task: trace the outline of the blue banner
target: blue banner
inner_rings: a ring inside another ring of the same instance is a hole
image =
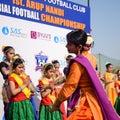
[[[86,31],[88,33],[90,33],[90,8],[85,6],[64,0],[4,0],[0,1],[0,14],[3,15],[18,18],[20,19],[32,21],[55,26],[69,29],[82,29]]]

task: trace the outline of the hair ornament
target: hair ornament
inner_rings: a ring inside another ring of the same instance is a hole
[[[43,70],[44,72],[49,65],[53,66],[53,64],[51,63],[45,63],[42,68],[42,72]]]
[[[7,46],[2,46],[2,52],[4,52],[4,50],[6,47]]]
[[[17,60],[15,59],[20,58],[22,57],[18,54],[15,54],[13,58],[13,60]]]
[[[92,44],[94,41],[91,35],[89,34],[87,34],[87,39],[86,44]]]
[[[106,62],[105,65],[105,66],[112,63],[109,62]]]

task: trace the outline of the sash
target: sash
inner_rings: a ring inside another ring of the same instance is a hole
[[[52,103],[54,103],[56,99],[56,97],[54,93],[53,92],[47,96],[51,99]],[[41,81],[42,81],[44,85],[49,85],[49,81],[47,81],[47,80],[43,78]]]
[[[120,86],[120,80],[117,80],[116,83],[118,83]]]
[[[19,87],[23,85],[23,81],[17,74],[13,73],[9,76],[12,77],[13,77],[17,83]],[[29,88],[27,87],[25,87],[22,91],[28,99],[29,98],[30,98],[31,93]],[[28,76],[26,74],[22,74],[22,76],[24,79]]]
[[[114,83],[117,84],[120,86],[120,80],[118,80]]]
[[[100,81],[97,76],[96,72],[89,61],[88,60],[88,59],[81,55],[76,57],[70,61],[70,65],[75,61],[76,61],[85,67],[89,75],[91,82],[93,86],[93,88],[98,99],[102,110],[103,111],[104,119],[105,120],[120,120],[120,118],[112,106],[109,100],[108,99],[108,98],[104,89]]]

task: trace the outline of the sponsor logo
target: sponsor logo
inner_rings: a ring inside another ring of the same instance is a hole
[[[66,44],[66,38],[62,36],[54,36],[54,43]]]
[[[9,34],[9,30],[8,27],[4,27],[2,28],[2,32],[4,35],[8,35]]]
[[[4,26],[2,28],[2,34],[4,35],[8,35],[18,37],[26,38],[27,36],[27,34],[23,33],[21,28],[12,27]]]
[[[30,34],[31,38],[34,39],[44,40],[51,41],[51,34],[47,33],[38,32],[34,31],[31,31]]]
[[[37,71],[40,70],[41,71],[43,65],[47,62],[48,58],[48,56],[44,55],[45,54],[41,51],[39,54],[35,55],[36,62],[36,66],[35,70]]]
[[[33,31],[31,31],[31,38],[33,39],[37,39],[37,32]]]

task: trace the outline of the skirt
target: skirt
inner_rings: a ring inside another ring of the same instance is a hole
[[[41,105],[40,108],[39,116],[39,120],[62,120],[62,116],[60,112],[59,111],[49,112],[50,109],[52,109],[52,106],[47,106]]]
[[[11,102],[10,107],[9,105],[9,110],[8,119],[11,120],[35,120],[34,115],[34,111],[31,103],[30,100],[22,100],[24,101],[15,102]]]
[[[120,96],[118,96],[115,103],[114,107],[119,116],[120,116]]]

